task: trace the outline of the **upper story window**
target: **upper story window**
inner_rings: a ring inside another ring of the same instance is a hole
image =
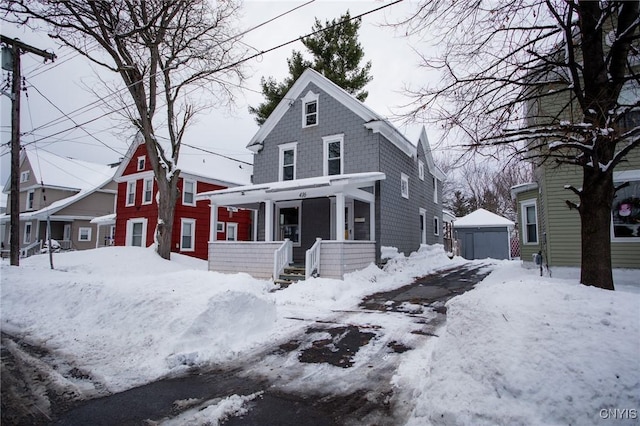
[[[196,188],[196,181],[184,179],[184,185],[183,183],[182,202],[183,205],[188,205],[195,206],[196,204],[195,200]]]
[[[23,183],[28,181],[30,177],[30,171],[22,171],[20,175],[20,183]]]
[[[314,126],[318,124],[318,103],[319,95],[309,91],[302,100],[302,127],[309,127]]]
[[[129,181],[127,184],[126,202],[125,205],[127,206],[131,206],[135,205],[136,182],[137,181]]]
[[[436,177],[432,177],[433,193],[433,202],[436,204],[438,204],[438,182]]]
[[[323,136],[324,152],[324,158],[323,171],[324,175],[338,175],[343,173],[343,145],[344,135],[342,134],[324,137]]]
[[[33,190],[29,190],[27,194],[26,205],[26,210],[32,210],[34,209],[34,205],[35,191]]]
[[[402,197],[408,199],[409,197],[409,178],[406,174],[402,173],[401,174],[401,193]]]
[[[137,171],[143,171],[145,168],[145,156],[139,156],[137,160]]]
[[[614,183],[616,187],[626,182],[628,185],[618,190],[615,195],[612,205],[612,236],[614,241],[638,241],[640,238],[640,170],[631,170],[620,172],[614,172]]]
[[[537,206],[535,200],[527,200],[520,203],[521,204],[523,235],[522,239],[524,244],[538,244],[538,233]]]
[[[422,160],[418,160],[418,172],[419,178],[420,180],[424,180],[424,163]]]
[[[142,204],[148,204],[152,203],[153,189],[153,178],[148,178],[143,180],[143,197]]]
[[[290,143],[290,144],[279,145],[279,181],[296,180],[296,153],[297,143]]]

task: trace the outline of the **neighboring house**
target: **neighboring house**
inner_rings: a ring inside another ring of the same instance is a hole
[[[381,246],[392,246],[407,254],[418,249],[421,244],[442,243],[442,182],[445,176],[434,164],[426,132],[422,131],[417,146],[413,144],[384,118],[314,70],[308,69],[299,78],[248,144],[248,148],[255,153],[253,185],[199,194],[199,198],[218,206],[250,207],[258,211],[258,242],[239,244],[212,242],[210,246],[210,269],[228,272],[244,271],[258,277],[277,277],[288,262],[304,264],[306,276],[317,273],[321,276],[342,278],[345,273],[364,267],[380,258]],[[274,261],[278,248],[284,257]]]
[[[533,266],[533,255],[540,252],[544,264],[549,267],[579,267],[581,263],[581,229],[579,213],[568,208],[566,200],[578,203],[578,196],[564,188],[568,185],[578,188],[582,188],[582,167],[547,162],[541,165],[534,165],[534,181],[515,186],[511,190],[511,195],[516,201],[518,210],[517,214],[520,238],[521,257],[525,266]],[[615,186],[628,182],[628,186],[618,191],[613,202],[611,233],[612,268],[640,268],[640,149],[634,149],[627,155],[626,160],[617,165],[613,173]],[[546,96],[532,96],[535,100],[528,105],[527,116],[530,124],[558,123],[563,120],[581,121],[583,117],[571,117],[571,108],[559,109],[568,103],[561,95],[549,96],[557,88],[550,84],[539,89]],[[630,81],[623,86],[620,96],[628,101],[640,99],[640,91],[637,82]],[[640,110],[628,112],[620,127],[621,133],[640,125]]]
[[[176,204],[172,236],[172,246],[171,251],[203,259],[208,257],[208,243],[211,231],[209,202],[205,200],[197,200],[195,195],[199,192],[216,190],[249,183],[252,172],[252,165],[195,149],[182,145],[180,153],[178,167],[181,171],[178,186],[180,194]],[[118,191],[115,224],[115,245],[120,245],[148,247],[153,244],[158,220],[157,187],[145,145],[141,137],[136,137],[119,167],[114,178],[118,185]],[[253,212],[249,210],[218,208],[217,214],[215,237],[222,240],[251,240],[255,234],[252,223]],[[105,217],[101,223],[107,223],[114,218]]]
[[[460,255],[468,260],[489,258],[498,259],[511,259],[511,244],[510,239],[515,223],[503,217],[481,208],[453,222],[454,233],[457,240],[461,242]]]
[[[97,232],[97,227],[90,221],[96,217],[113,213],[115,208],[116,185],[113,181],[114,167],[59,156],[40,149],[22,150],[20,161],[19,193],[20,219],[20,244],[22,256],[39,252],[42,245],[47,239],[47,219],[50,223],[51,238],[59,242],[63,250],[82,250],[96,247],[103,239]],[[0,226],[5,228],[3,242],[5,249],[9,249],[10,229],[10,214],[0,215]],[[6,183],[3,192],[8,195],[6,207],[8,212],[10,208],[10,182]]]

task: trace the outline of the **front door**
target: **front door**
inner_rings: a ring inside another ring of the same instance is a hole
[[[344,240],[354,240],[354,200],[345,200],[345,208],[344,212],[345,216]],[[330,234],[331,236],[331,240],[337,240],[336,231],[336,204],[335,199],[332,199],[331,208],[330,226],[331,230]]]
[[[420,219],[421,240],[421,244],[425,244],[427,243],[426,238],[426,231],[427,227],[426,218],[426,210],[421,208],[419,209]]]
[[[277,204],[277,211],[276,218],[277,222],[276,231],[277,233],[276,240],[282,241],[285,239],[289,239],[295,246],[299,246],[301,241],[301,202],[286,202]]]

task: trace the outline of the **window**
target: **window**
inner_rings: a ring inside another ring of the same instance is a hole
[[[33,210],[34,208],[34,200],[35,194],[34,190],[29,190],[27,194],[26,206],[26,210]]]
[[[618,190],[614,198],[612,206],[612,236],[614,240],[621,241],[638,241],[640,238],[640,170],[631,171],[614,172],[614,184],[618,186],[628,181],[628,186]]]
[[[153,190],[153,180],[152,178],[148,178],[143,180],[143,197],[142,204],[149,204],[152,202]]]
[[[439,236],[440,234],[440,230],[439,219],[436,215],[436,217],[434,217],[434,235]]]
[[[139,156],[137,160],[137,171],[143,171],[145,168],[145,156]]]
[[[81,241],[86,242],[91,241],[91,233],[92,229],[89,227],[80,227],[79,229],[78,240]]]
[[[302,128],[314,126],[318,124],[318,101],[319,95],[312,93],[314,92],[309,91],[302,100]]]
[[[183,185],[183,194],[182,201],[183,205],[188,205],[195,206],[196,181],[190,180],[185,179]]]
[[[24,234],[24,238],[23,240],[25,244],[29,244],[31,242],[32,228],[32,224],[31,222],[27,222],[26,224],[25,222]]]
[[[403,173],[401,173],[401,193],[402,197],[408,199],[409,197],[409,179],[407,175]]]
[[[217,227],[216,229],[218,233],[224,233],[225,231],[225,222],[217,222]]]
[[[424,181],[424,163],[422,160],[418,160],[418,169],[419,179]]]
[[[522,220],[522,231],[523,235],[522,238],[524,244],[537,244],[538,242],[537,208],[535,200],[530,200],[521,202]]]
[[[227,223],[227,231],[226,240],[229,241],[237,241],[237,223]]]
[[[279,165],[280,163],[279,172],[279,181],[296,180],[296,143],[290,143],[292,144],[279,145]]]
[[[127,185],[126,206],[131,206],[135,205],[136,183],[136,181],[131,181],[127,183]]]
[[[126,234],[126,245],[131,246],[146,247],[146,242],[147,218],[138,218],[136,219],[131,219],[127,221]]]
[[[23,183],[28,181],[30,177],[30,171],[22,171],[20,175],[20,183]]]
[[[181,219],[181,238],[180,251],[194,251],[195,235],[195,219]]]
[[[115,242],[115,229],[116,229],[115,225],[111,225],[113,226],[110,226],[109,233],[107,238],[108,240],[106,243],[106,245],[113,246]]]
[[[330,175],[338,175],[343,173],[343,143],[344,135],[342,134],[324,137],[323,136],[324,152],[324,159],[323,172],[325,176]]]
[[[433,202],[437,204],[438,204],[438,186],[436,177],[432,177],[433,191]]]

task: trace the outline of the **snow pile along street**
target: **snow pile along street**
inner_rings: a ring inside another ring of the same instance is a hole
[[[615,415],[630,424],[637,420],[640,403],[640,289],[632,273],[622,275],[616,293],[585,287],[572,280],[541,278],[515,261],[492,262],[496,270],[475,289],[447,302],[447,319],[435,338],[412,334],[416,323],[401,313],[359,313],[359,304],[365,295],[396,289],[436,270],[469,263],[478,265],[490,263],[447,258],[441,246],[425,247],[407,257],[386,250],[393,256],[383,271],[373,266],[347,276],[344,281],[314,278],[278,291],[272,281],[257,280],[245,274],[225,275],[206,271],[206,262],[173,254],[171,263],[160,258],[150,249],[115,247],[54,255],[56,270],[50,270],[47,255],[23,259],[18,269],[3,261],[1,295],[2,331],[51,350],[61,360],[58,373],[66,377],[63,366],[78,368],[107,391],[119,392],[195,366],[237,365],[268,348],[273,348],[302,333],[317,320],[333,320],[347,312],[352,323],[368,326],[375,335],[354,358],[351,370],[325,364],[301,364],[295,352],[285,359],[291,373],[289,389],[334,391],[340,388],[363,386],[378,378],[359,373],[357,381],[348,370],[367,372],[376,363],[395,370],[390,386],[394,386],[393,408],[411,424],[596,424]],[[260,395],[231,395],[223,401],[212,401],[210,409],[197,412],[197,418],[217,419],[221,412],[243,412],[244,403]],[[382,357],[391,341],[414,349]],[[85,384],[78,385],[77,393],[90,396]],[[283,359],[272,356],[272,362],[282,364]],[[338,383],[343,377],[349,385]]]

